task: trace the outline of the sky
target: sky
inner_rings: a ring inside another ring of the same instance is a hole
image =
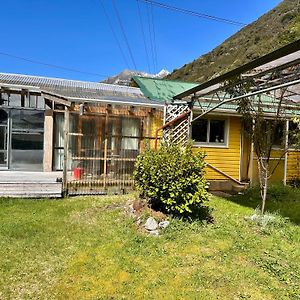
[[[1,19],[0,72],[14,73],[89,81],[100,81],[125,69],[138,70],[152,73],[156,73],[165,68],[170,72],[210,51],[242,28],[241,26],[198,17],[150,4],[142,0],[14,0],[6,1],[1,0]],[[178,0],[157,0],[156,2],[220,18],[232,20],[245,24],[249,24],[280,3],[280,0],[190,0],[186,1]]]

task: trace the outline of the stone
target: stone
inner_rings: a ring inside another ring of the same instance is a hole
[[[170,222],[166,220],[164,221],[163,221],[159,223],[159,227],[162,229],[164,229],[169,226]]]
[[[136,224],[139,226],[141,224],[141,220],[139,216],[136,220]]]
[[[149,217],[146,222],[144,226],[146,230],[151,231],[156,230],[158,228],[158,224],[156,220],[152,217]]]
[[[151,230],[153,231],[149,231],[149,235],[155,236],[159,236],[159,231],[157,230]]]

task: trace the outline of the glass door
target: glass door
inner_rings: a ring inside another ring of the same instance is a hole
[[[11,148],[10,146],[9,168],[15,170],[37,171],[41,171],[43,167],[43,144],[44,122],[44,111],[26,110],[12,110],[10,114],[12,124],[11,127]]]
[[[0,169],[4,168],[4,169],[8,168],[8,142],[9,138],[8,131],[8,114],[5,110],[1,109],[0,110]]]

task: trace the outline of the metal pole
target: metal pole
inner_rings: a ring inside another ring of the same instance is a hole
[[[64,152],[63,175],[63,193],[66,194],[67,194],[67,183],[68,177],[67,179],[68,165],[68,159],[69,135],[69,121],[70,113],[68,107],[65,107],[64,118]]]
[[[284,157],[285,155],[284,164],[284,173],[283,184],[286,185],[287,181],[287,171],[288,155],[288,145],[289,147],[288,143],[289,131],[289,120],[286,120],[285,127],[285,153]]]
[[[293,85],[299,84],[300,83],[300,79],[297,80],[289,82],[276,86],[271,87],[261,90],[249,93],[242,95],[226,100],[223,101],[217,104],[213,107],[205,112],[199,115],[192,120],[190,121],[192,122],[215,110],[217,108],[223,105],[224,104],[228,103],[245,98],[261,94],[271,91],[286,87]]]

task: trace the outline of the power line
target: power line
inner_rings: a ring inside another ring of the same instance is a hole
[[[220,22],[238,26],[243,27],[248,24],[246,24],[238,21],[222,18],[216,16],[210,15],[186,9],[173,6],[159,2],[151,0],[136,0],[139,1],[144,2],[149,4],[150,3],[161,8],[162,8],[179,12],[193,16],[206,19],[212,20]]]
[[[0,55],[9,57],[21,60],[35,64],[41,65],[53,68],[60,69],[67,71],[79,73],[87,75],[90,75],[100,77],[108,77],[112,75],[105,75],[97,73],[83,71],[76,69],[71,68],[53,64],[37,61],[33,59],[29,58],[26,58],[3,52],[0,52]]]
[[[100,0],[99,0],[100,4],[101,5],[105,16],[109,25],[111,31],[117,44],[124,61],[128,69],[130,69],[126,56],[123,50],[116,34],[114,30],[108,14],[107,13],[104,5],[102,1]]]
[[[134,66],[135,70],[137,70],[137,68],[131,49],[130,44],[129,44],[125,30],[120,17],[117,6],[116,5],[114,0],[112,0],[113,5],[118,21],[122,32],[128,49],[130,56]]]
[[[149,33],[150,49],[151,57],[152,59],[153,73],[155,73],[155,61],[154,48],[152,35],[151,18],[150,6],[148,4],[147,6],[147,10],[148,26]]]
[[[141,11],[140,6],[138,0],[135,2],[137,3],[138,11],[139,18],[141,27],[142,36],[145,50],[147,62],[148,67],[148,71],[149,73],[151,72],[150,69],[150,62],[149,55],[148,51],[147,46],[145,35],[145,33],[144,29],[141,15]]]
[[[157,48],[156,39],[155,30],[154,21],[153,6],[151,2],[151,8],[150,6],[151,10],[150,9],[151,13],[151,20],[152,26],[153,38],[153,42],[154,58],[155,65],[156,71],[158,66],[157,59]]]

